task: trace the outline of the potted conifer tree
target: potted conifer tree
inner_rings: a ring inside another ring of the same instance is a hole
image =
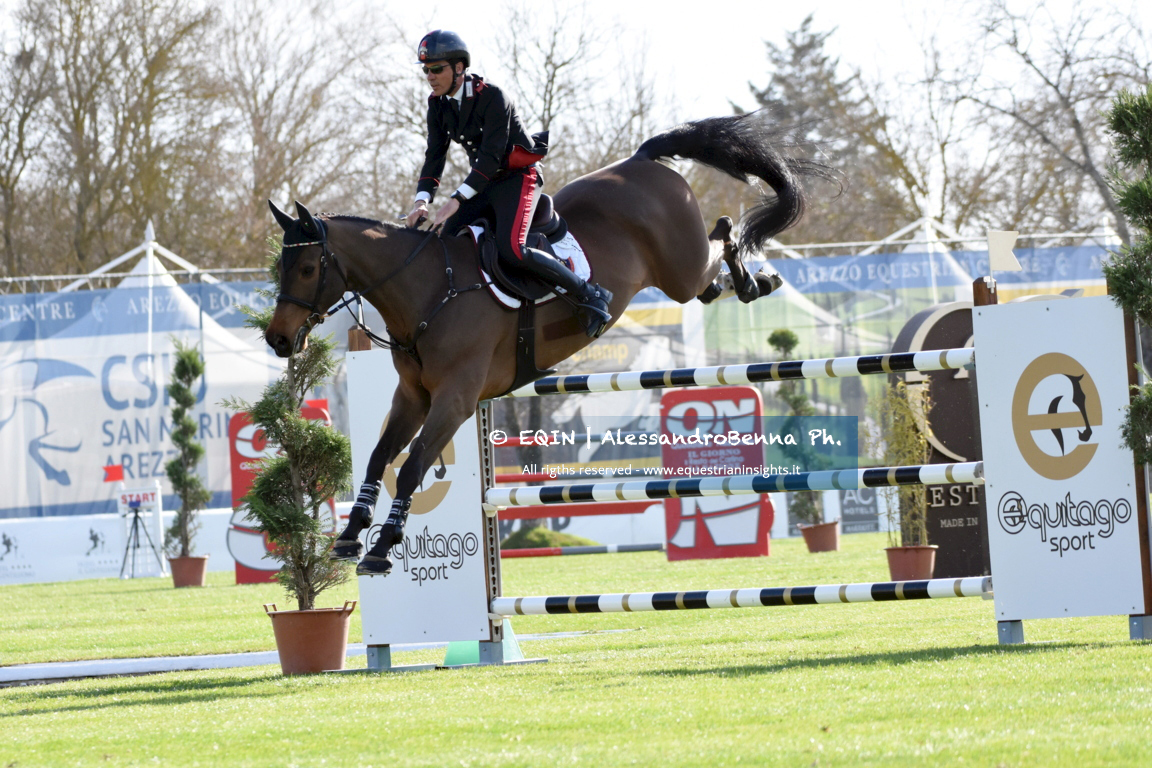
[[[196,400],[195,383],[204,375],[205,367],[198,348],[173,339],[175,358],[171,381],[166,390],[172,402],[172,440],[178,454],[164,468],[174,491],[181,502],[170,527],[165,532],[164,548],[170,563],[174,587],[204,586],[208,556],[192,556],[194,538],[200,527],[197,514],[212,497],[196,473],[196,468],[204,454],[204,447],[196,441],[197,423],[188,415]]]
[[[329,501],[349,490],[352,467],[350,442],[346,436],[327,425],[301,417],[300,409],[309,393],[332,375],[336,366],[332,338],[311,337],[306,349],[290,357],[282,376],[267,387],[255,405],[234,398],[223,404],[231,409],[249,411],[253,424],[264,431],[266,439],[280,449],[275,457],[264,459],[244,500],[250,520],[270,539],[273,551],[269,556],[283,564],[276,578],[296,603],[297,610],[277,610],[275,605],[264,606],[271,618],[284,675],[344,669],[350,619],[356,601],[347,601],[342,608],[315,608],[316,597],[324,591],[349,580],[350,564],[328,559],[334,538],[328,514]],[[246,308],[249,326],[264,331],[270,322],[273,306],[259,313]]]
[[[789,511],[798,521],[798,527],[810,553],[833,551],[839,551],[840,531],[839,519],[825,522],[822,496],[821,492],[810,491],[806,492],[795,492],[790,495]],[[804,380],[780,382],[774,395],[786,404],[790,411],[783,424],[783,431],[790,434],[803,418],[817,414],[804,389]],[[797,446],[786,446],[782,450],[796,464],[808,470],[818,470],[824,468],[822,458],[809,442],[801,440]],[[768,342],[783,360],[788,360],[799,342],[798,336],[790,330],[778,329],[769,336]]]
[[[1127,176],[1118,168],[1113,175],[1112,188],[1117,202],[1132,227],[1142,233],[1132,245],[1120,248],[1103,267],[1109,291],[1116,303],[1129,315],[1139,320],[1142,333],[1147,333],[1152,324],[1152,84],[1142,92],[1121,91],[1108,114],[1108,126],[1114,142],[1117,161],[1128,171]],[[1136,390],[1122,426],[1122,437],[1127,447],[1133,450],[1137,463],[1152,464],[1152,384],[1144,371],[1145,384]]]
[[[928,414],[931,402],[928,383],[911,389],[902,381],[887,388],[873,410],[879,427],[879,434],[870,441],[877,448],[884,466],[926,465],[930,455]],[[892,581],[931,579],[934,570],[936,546],[928,543],[927,518],[927,491],[924,485],[885,486],[880,491],[887,501],[886,512],[889,545],[886,550]]]

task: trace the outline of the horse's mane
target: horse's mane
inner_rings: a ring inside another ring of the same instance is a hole
[[[362,216],[348,214],[330,213],[317,213],[317,217],[326,221],[331,221],[336,220],[362,223],[385,230],[406,230],[410,228],[405,226],[389,222],[384,222],[366,217]]]

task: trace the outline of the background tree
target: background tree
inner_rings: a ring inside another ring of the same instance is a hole
[[[1137,92],[1121,91],[1107,116],[1108,128],[1114,140],[1116,159],[1132,178],[1126,178],[1118,167],[1112,171],[1112,183],[1116,205],[1130,224],[1140,235],[1135,242],[1120,249],[1104,267],[1110,293],[1121,308],[1142,323],[1144,334],[1152,324],[1152,84]],[[1135,454],[1137,463],[1152,464],[1152,383],[1147,383],[1148,373],[1144,371],[1146,383],[1140,388],[1129,408],[1122,430],[1124,442]]]
[[[986,9],[984,62],[967,97],[982,108],[985,118],[1010,139],[1004,153],[1027,192],[1015,196],[1016,220],[1001,219],[998,225],[1031,229],[1077,230],[1094,225],[1106,211],[1123,243],[1130,244],[1131,235],[1119,205],[1111,195],[1107,170],[1108,144],[1105,135],[1105,117],[1113,97],[1122,87],[1143,87],[1152,75],[1147,36],[1136,17],[1094,6],[1074,4],[1070,13],[1059,13],[1044,2],[1032,4],[1025,13],[1013,13],[1006,0],[990,0]],[[1003,200],[1013,200],[1008,188],[996,195]]]
[[[252,405],[234,398],[223,403],[226,408],[250,412],[252,423],[264,431],[265,438],[280,448],[277,456],[263,460],[244,501],[250,517],[273,544],[272,557],[283,564],[276,579],[297,602],[298,610],[312,610],[318,594],[349,579],[348,563],[328,560],[333,540],[324,509],[331,500],[349,491],[352,468],[350,439],[328,425],[301,417],[300,409],[312,390],[330,378],[337,367],[332,337],[310,337],[306,349],[291,356],[282,376],[265,389],[262,398]],[[272,305],[260,312],[244,307],[250,326],[264,333],[270,323],[274,309]],[[273,298],[279,290],[276,254],[269,260],[269,277],[276,289],[265,293]]]
[[[932,408],[928,383],[910,389],[902,380],[885,388],[882,394],[870,407],[876,426],[876,432],[868,435],[868,451],[885,466],[910,466],[928,464],[931,448],[927,438],[931,431],[926,417]],[[886,500],[889,547],[928,545],[927,518],[927,489],[922,485],[886,486],[878,489]]]
[[[52,58],[54,41],[48,36],[38,35],[36,27],[27,16],[20,16],[12,40],[4,39],[0,49],[4,56],[0,68],[0,164],[0,224],[4,254],[0,269],[8,276],[23,274],[25,263],[24,252],[32,242],[23,235],[28,229],[24,220],[25,199],[32,196],[27,170],[40,158],[41,148],[47,137],[42,116],[52,91],[53,81]]]
[[[804,380],[781,381],[775,390],[775,394],[790,410],[781,427],[782,433],[790,434],[803,428],[802,419],[816,415],[816,410],[807,397]],[[825,522],[821,492],[794,492],[789,495],[789,512],[800,524],[813,525]],[[782,447],[782,451],[805,471],[824,468],[816,465],[819,458],[811,445],[802,440],[799,445]],[[780,360],[789,360],[800,339],[792,330],[778,329],[769,336],[768,343],[780,356]]]
[[[187,557],[191,555],[194,538],[200,527],[196,513],[206,506],[212,497],[196,473],[196,469],[205,452],[204,447],[195,440],[199,425],[189,415],[197,400],[195,384],[204,374],[205,367],[198,348],[173,339],[175,358],[172,375],[174,380],[165,389],[173,402],[172,413],[172,440],[178,455],[165,465],[166,474],[181,503],[169,528],[165,533],[164,548],[170,557]]]

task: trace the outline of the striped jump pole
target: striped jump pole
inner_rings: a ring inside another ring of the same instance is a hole
[[[502,558],[515,558],[599,554],[634,552],[664,551],[664,545],[660,543],[650,544],[596,545],[580,546],[556,547],[523,548],[519,549],[502,549],[500,553]]]
[[[849,490],[900,485],[931,485],[964,483],[983,484],[983,462],[960,463],[881,468],[814,471],[789,474],[743,475],[665,480],[634,481],[488,489],[485,495],[486,509],[533,505],[601,501],[627,501],[709,496],[744,495],[781,492],[837,490]]]
[[[835,358],[678,369],[570,375],[545,377],[509,393],[507,397],[530,397],[553,394],[594,393],[697,386],[739,385],[764,382],[804,379],[822,379],[888,373],[915,371],[925,372],[969,368],[975,365],[975,348],[954,349]]]
[[[502,616],[655,611],[674,610],[766,607],[795,605],[817,605],[984,596],[992,590],[991,577],[980,576],[967,578],[794,587],[782,587],[591,595],[519,597],[497,597],[491,601],[491,613]]]

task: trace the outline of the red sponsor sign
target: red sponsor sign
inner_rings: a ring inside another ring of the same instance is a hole
[[[233,514],[227,537],[229,551],[235,561],[236,584],[273,582],[278,568],[273,561],[265,559],[265,555],[273,550],[265,534],[253,529],[246,519],[246,510],[242,508],[242,499],[249,491],[262,459],[275,455],[275,446],[269,446],[263,431],[251,422],[250,415],[246,412],[233,415],[229,423],[229,439]],[[304,418],[331,424],[326,400],[310,400],[300,411]]]
[[[687,478],[710,478],[762,473],[765,453],[763,439],[762,400],[758,390],[747,385],[715,388],[675,390],[665,393],[661,400],[662,456],[666,479]],[[664,500],[668,560],[764,556],[769,555],[769,534],[775,512],[768,496],[717,496]]]

